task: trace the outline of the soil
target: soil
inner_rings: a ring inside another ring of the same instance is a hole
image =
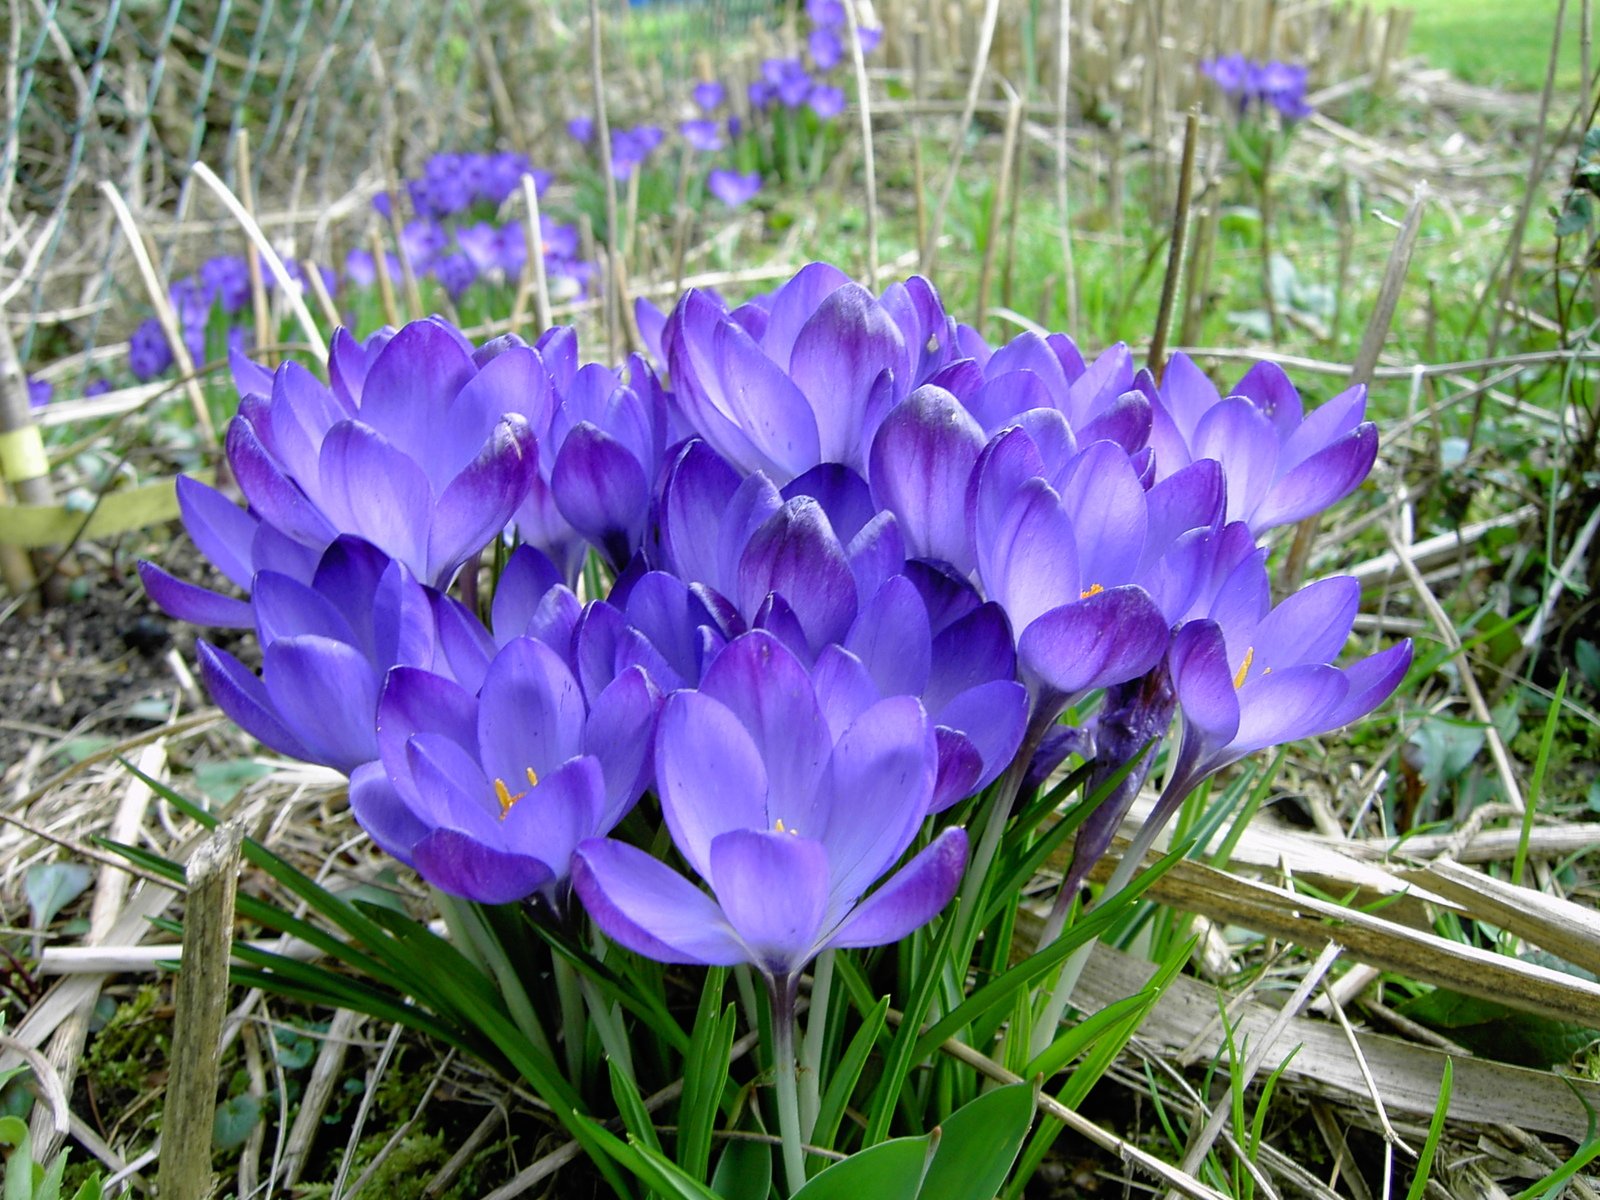
[[[164,720],[179,685],[165,658],[180,628],[147,599],[135,573],[129,572],[126,579],[97,578],[79,599],[29,615],[14,613],[0,625],[0,773],[24,759],[31,744],[71,737],[117,740],[139,733]]]

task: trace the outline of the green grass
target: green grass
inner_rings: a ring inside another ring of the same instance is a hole
[[[1543,86],[1559,4],[1558,0],[1408,0],[1416,14],[1410,38],[1410,50],[1425,57],[1433,66],[1445,68],[1468,82],[1504,87],[1514,91],[1538,92]],[[1556,86],[1572,92],[1580,86],[1579,31],[1579,3],[1569,0]]]

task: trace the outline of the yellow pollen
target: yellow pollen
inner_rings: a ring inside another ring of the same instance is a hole
[[[786,828],[782,819],[778,818],[775,822],[775,832],[786,833],[792,836],[798,836],[798,829]]]
[[[1080,593],[1080,599],[1086,599],[1104,592],[1105,588],[1101,583],[1094,583],[1088,589],[1084,590]]]
[[[500,806],[500,819],[504,820],[514,805],[526,796],[526,792],[511,794],[505,782],[497,778],[493,783],[496,797]],[[525,772],[530,788],[537,787],[539,782],[538,776],[532,767],[525,768]]]
[[[1234,678],[1234,685],[1236,690],[1242,687],[1253,661],[1254,653],[1253,647],[1249,647],[1246,652],[1241,665]],[[1265,670],[1270,672],[1270,667]]]

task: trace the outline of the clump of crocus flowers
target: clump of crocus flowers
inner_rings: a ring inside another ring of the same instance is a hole
[[[1273,604],[1263,534],[1321,511],[1359,487],[1378,451],[1359,386],[1308,411],[1282,370],[1259,364],[1225,395],[1187,358],[1176,356],[1159,382],[1118,345],[1089,360],[1066,335],[1025,333],[998,347],[949,316],[930,282],[914,276],[875,294],[821,262],[740,307],[692,289],[669,312],[638,306],[649,352],[619,365],[584,361],[571,328],[474,344],[440,319],[333,340],[325,381],[294,362],[271,371],[235,355],[241,403],[225,444],[247,508],[191,479],[178,492],[191,537],[241,595],[208,591],[144,564],[146,587],[168,612],[200,623],[256,630],[262,673],[202,641],[200,667],[216,703],[271,749],[348,773],[353,812],[376,843],[441,889],[485,904],[527,900],[570,920],[579,906],[618,944],[667,963],[748,964],[766,980],[773,1003],[780,1086],[793,1087],[790,1027],[798,977],[824,949],[891,944],[937,915],[993,846],[969,845],[961,802],[987,789],[1001,823],[1023,787],[1072,750],[1101,778],[1140,763],[1082,828],[1069,877],[1074,888],[1106,847],[1174,724],[1179,731],[1165,787],[1133,857],[1196,786],[1249,753],[1358,721],[1395,691],[1412,658],[1409,642],[1340,664],[1360,596],[1351,579],[1323,580]],[[658,820],[686,871],[650,855]]]

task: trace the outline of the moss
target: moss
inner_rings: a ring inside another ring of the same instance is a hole
[[[154,1012],[164,1001],[163,990],[155,985],[145,985],[129,1000],[119,1005],[105,1025],[88,1045],[84,1059],[85,1074],[103,1105],[107,1101],[125,1101],[145,1091],[151,1076],[167,1061],[170,1041],[168,1019]]]

